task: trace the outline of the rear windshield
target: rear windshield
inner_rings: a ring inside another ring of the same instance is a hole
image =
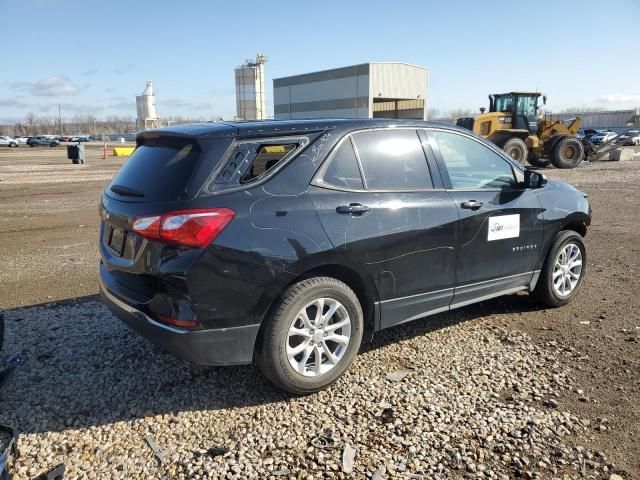
[[[144,138],[134,152],[113,179],[108,188],[108,195],[116,194],[119,198],[134,197],[142,201],[172,201],[181,199],[200,160],[201,152],[199,144],[192,139],[170,137]]]

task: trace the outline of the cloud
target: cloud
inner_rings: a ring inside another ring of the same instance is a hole
[[[125,73],[129,71],[137,71],[138,69],[137,65],[132,63],[130,63],[125,65],[117,67],[113,69],[112,68],[112,72],[117,74],[121,74]]]
[[[598,100],[599,102],[608,103],[619,104],[623,103],[636,104],[640,104],[640,95],[628,94],[619,93],[609,94],[610,95],[601,96]]]
[[[10,84],[10,88],[19,92],[28,92],[35,96],[60,96],[73,95],[77,94],[79,90],[77,86],[72,83],[65,75],[55,75],[44,79],[39,80],[34,83],[26,82],[17,82]]]
[[[210,110],[213,106],[210,102],[202,101],[204,102],[195,102],[172,98],[172,99],[163,100],[160,105],[160,107],[168,107],[172,109],[196,111]]]
[[[88,76],[95,75],[99,71],[98,69],[94,67],[95,68],[91,68],[83,72],[82,73],[83,76]]]
[[[19,100],[13,99],[0,99],[0,107],[15,108],[23,109],[31,107],[30,106],[30,105]]]

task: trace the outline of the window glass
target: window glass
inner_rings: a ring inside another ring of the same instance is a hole
[[[250,182],[266,173],[286,158],[287,158],[302,145],[302,138],[299,143],[294,140],[284,143],[260,141],[262,142],[246,141],[239,142],[229,157],[224,167],[214,180],[215,184],[221,186],[236,186],[240,183],[245,183]],[[212,185],[208,189],[210,190],[214,189]]]
[[[122,187],[134,192],[146,201],[173,201],[181,198],[194,171],[201,157],[200,145],[192,140],[178,137],[159,137],[161,138],[144,140],[136,149],[112,180],[110,187]],[[108,192],[117,193],[116,190],[109,188]]]
[[[363,183],[352,144],[349,138],[346,138],[340,145],[332,155],[329,161],[329,164],[323,176],[323,182],[334,186],[351,189],[363,189]]]
[[[263,145],[258,148],[256,156],[251,166],[243,176],[241,180],[243,182],[248,182],[262,175],[272,168],[283,159],[296,149],[297,144],[271,144],[267,145]]]
[[[430,136],[435,139],[447,168],[453,189],[463,190],[468,189],[497,189],[514,186],[516,182],[511,164],[487,147],[476,141],[465,136],[449,132],[431,131]]]
[[[388,129],[356,133],[353,136],[362,167],[368,189],[379,190],[414,190],[432,188],[432,184],[425,155],[416,131],[405,129]]]

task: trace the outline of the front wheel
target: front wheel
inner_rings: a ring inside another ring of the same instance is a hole
[[[575,138],[565,137],[557,142],[553,149],[551,157],[553,163],[557,168],[566,169],[574,168],[580,164],[584,157],[584,147],[582,143]]]
[[[562,231],[557,236],[550,250],[546,259],[533,295],[543,304],[550,307],[559,307],[567,304],[575,297],[582,283],[586,270],[586,249],[581,235],[573,231]]]
[[[283,390],[299,395],[315,392],[332,384],[349,368],[360,347],[363,331],[363,316],[361,306],[355,293],[344,283],[331,277],[312,277],[295,283],[285,291],[271,318],[266,319],[255,353],[255,362],[265,377]]]

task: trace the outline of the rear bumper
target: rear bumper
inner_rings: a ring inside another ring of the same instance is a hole
[[[110,310],[132,329],[155,344],[182,358],[198,364],[217,366],[247,364],[252,362],[255,342],[259,331],[260,324],[235,327],[192,331],[161,324],[150,317],[140,310],[132,306],[109,289],[105,280],[102,276],[101,268],[100,289],[101,297]]]

